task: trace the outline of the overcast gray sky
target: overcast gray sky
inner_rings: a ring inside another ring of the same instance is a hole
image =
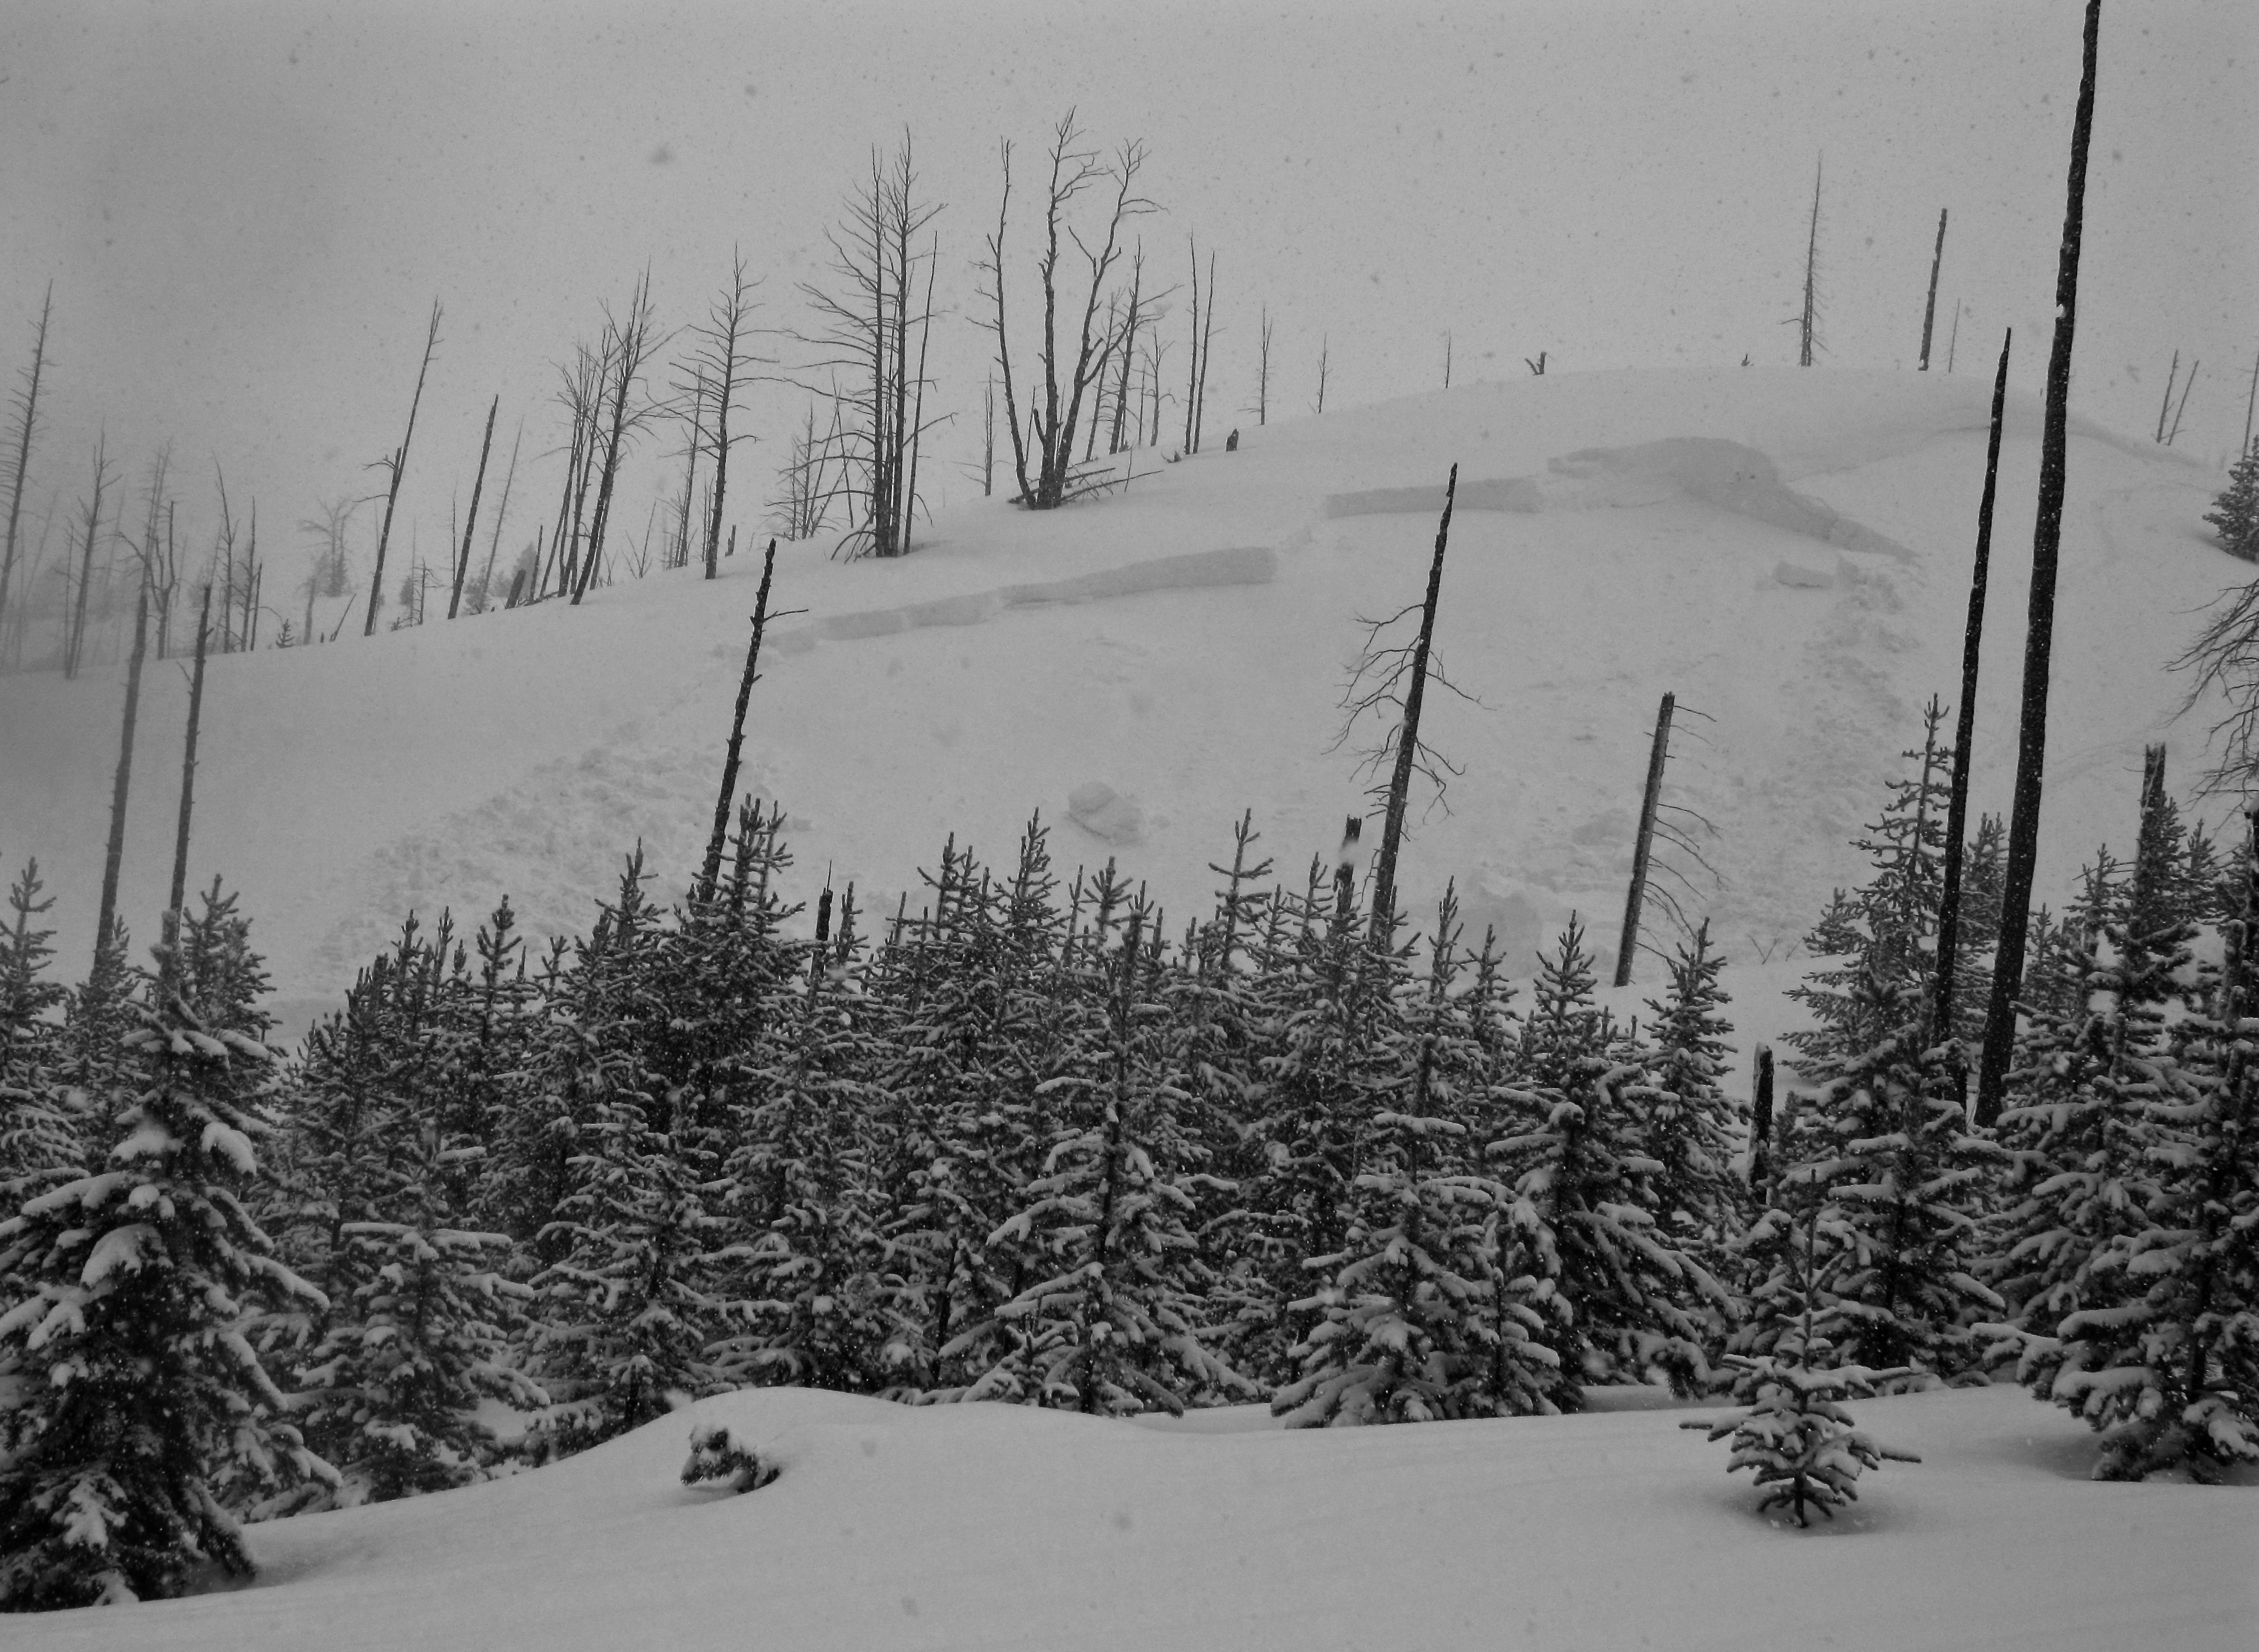
[[[1182,4],[501,3],[176,4],[15,0],[0,12],[0,368],[20,367],[46,281],[54,281],[53,363],[32,500],[79,493],[97,424],[129,476],[171,441],[189,524],[208,517],[211,459],[270,524],[295,523],[324,496],[374,488],[367,464],[397,442],[431,298],[447,311],[402,507],[431,540],[468,483],[488,397],[502,395],[501,441],[524,417],[528,464],[512,518],[528,531],[556,488],[554,367],[649,262],[662,325],[698,319],[738,245],[766,282],[766,324],[805,323],[795,284],[821,276],[823,231],[873,146],[911,129],[942,239],[932,405],[965,413],[950,441],[970,456],[985,370],[971,265],[996,210],[998,139],[1032,153],[1070,104],[1096,144],[1149,143],[1147,250],[1179,282],[1187,231],[1219,253],[1212,429],[1251,398],[1258,305],[1277,316],[1276,406],[1308,407],[1321,338],[1331,338],[1330,404],[1434,388],[1450,332],[1459,377],[1515,374],[1542,349],[1557,370],[1790,361],[1814,162],[1826,153],[1821,245],[1828,366],[1912,367],[1938,208],[1951,207],[1939,326],[1962,304],[1957,370],[1987,373],[2004,325],[2017,327],[2020,383],[2036,387],[2046,354],[2083,8],[2074,0],[1872,4]],[[2238,441],[2259,330],[2257,8],[2240,0],[2106,0],[2074,398],[2082,409],[2134,432],[2153,426],[2171,352],[2202,360],[2180,445],[2220,457]],[[638,527],[668,439],[649,443],[621,518]],[[772,429],[802,404],[780,388],[756,395]],[[779,456],[773,445],[751,462],[764,494]]]

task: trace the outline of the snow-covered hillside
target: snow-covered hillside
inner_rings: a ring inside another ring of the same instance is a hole
[[[1131,1423],[1004,1405],[905,1408],[864,1398],[795,1390],[750,1390],[711,1400],[559,1464],[480,1487],[253,1527],[260,1578],[238,1592],[14,1620],[6,1643],[30,1652],[232,1652],[248,1647],[576,1652],[737,1646],[848,1652],[917,1648],[1229,1648],[1231,1652],[1386,1647],[1560,1652],[1796,1647],[2215,1652],[2248,1648],[2259,1613],[2251,1522],[2221,1506],[2248,1489],[2090,1483],[2092,1437],[2076,1420],[2006,1387],[1860,1401],[1856,1414],[1884,1443],[1924,1458],[1862,1479],[1858,1503],[1807,1533],[1758,1518],[1745,1477],[1727,1478],[1724,1449],[1675,1426],[1689,1412],[1645,1410],[1380,1428],[1282,1432],[1258,1408]],[[718,1421],[783,1467],[775,1483],[745,1496],[677,1483],[695,1420]]]
[[[1521,968],[1573,908],[1588,915],[1605,964],[1619,919],[1652,716],[1666,689],[1683,709],[1667,788],[1718,877],[1679,859],[1726,952],[1744,1034],[1771,1030],[1775,992],[1831,887],[1857,876],[1855,836],[1932,694],[1955,694],[1990,391],[1979,377],[1751,369],[1524,377],[1256,430],[1174,466],[1148,449],[1122,491],[1048,515],[989,502],[944,513],[907,560],[836,564],[821,541],[780,547],[773,626],[751,716],[745,784],[783,802],[806,894],[826,868],[887,913],[951,833],[1001,855],[1034,810],[1058,824],[1061,861],[1117,859],[1180,916],[1204,907],[1243,808],[1286,879],[1334,845],[1359,799],[1355,747],[1330,750],[1364,617],[1417,602],[1449,466],[1461,476],[1438,640],[1452,678],[1481,703],[1431,697],[1429,737],[1465,770],[1443,809],[1416,819],[1400,883],[1415,908],[1455,879],[1472,924],[1495,923]],[[331,1001],[410,909],[481,916],[507,892],[533,933],[581,931],[638,839],[666,895],[682,889],[707,828],[759,566],[742,547],[718,583],[671,572],[561,603],[210,665],[190,882],[221,875],[241,892],[290,1029]],[[2217,477],[2170,451],[2073,424],[2040,891],[2055,901],[2098,842],[2130,843],[2142,743],[2169,737],[2181,794],[2199,769],[2205,712],[2172,721],[2183,685],[2163,669],[2194,630],[2193,611],[2240,573],[2200,525]],[[0,678],[0,857],[40,858],[72,969],[89,949],[123,676]],[[1974,785],[1977,808],[2006,808],[2038,447],[2038,405],[2013,402],[2006,447]],[[169,864],[185,685],[171,666],[148,674],[121,909],[139,936],[153,939]]]

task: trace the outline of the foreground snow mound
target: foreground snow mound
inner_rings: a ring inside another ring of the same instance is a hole
[[[2077,1423],[2006,1387],[1867,1401],[1862,1421],[1925,1459],[1876,1485],[1828,1527],[1805,1533],[1757,1518],[1711,1449],[1655,1410],[1346,1431],[1279,1432],[1258,1408],[1203,1413],[1152,1427],[995,1405],[910,1408],[806,1390],[752,1390],[707,1401],[567,1462],[481,1488],[253,1527],[259,1582],[235,1594],[16,1620],[11,1648],[201,1652],[275,1644],[340,1652],[422,1646],[559,1652],[727,1645],[866,1652],[940,1647],[1025,1648],[1029,1652],[1380,1646],[1457,1648],[2035,1648],[2063,1652],[2246,1648],[2255,1611],[2252,1489],[2087,1484],[2092,1438]],[[780,1473],[748,1494],[678,1480],[694,1428],[722,1428]]]

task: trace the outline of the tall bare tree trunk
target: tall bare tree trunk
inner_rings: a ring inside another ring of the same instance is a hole
[[[484,429],[480,459],[474,475],[474,491],[466,517],[460,552],[456,555],[447,618],[453,620],[459,614],[472,549],[485,471],[488,466],[495,423],[498,411],[498,394],[490,402],[489,412]]]
[[[92,562],[106,481],[106,431],[98,437],[94,468],[94,481],[83,529],[83,546],[71,619],[66,632],[64,673],[66,680],[75,678],[82,655],[88,599],[92,580]]]
[[[1272,330],[1273,323],[1265,305],[1261,313],[1258,350],[1258,412],[1259,427],[1267,424],[1267,389],[1271,369]]]
[[[752,632],[738,694],[714,822],[700,875],[699,888],[703,901],[714,900],[739,769],[745,723],[752,688],[758,679],[758,661],[766,619],[776,543],[773,537],[767,546],[752,624]]]
[[[1926,303],[1918,371],[1929,371],[1935,303],[1947,228],[1948,210],[1942,208]]]
[[[625,322],[613,324],[608,391],[610,405],[595,509],[585,552],[571,597],[572,603],[578,606],[597,575],[626,438],[642,419],[642,410],[631,414],[628,406],[635,380],[642,372],[652,345],[649,270],[645,268],[632,294]]]
[[[1815,167],[1815,187],[1811,213],[1799,333],[1799,366],[1808,367],[1813,365],[1817,317],[1816,280],[1816,239],[1821,196],[1821,182],[1824,163],[1824,154]]]
[[[714,431],[711,443],[715,457],[714,478],[703,546],[704,577],[709,580],[717,577],[724,512],[730,448],[729,421],[742,367],[745,365],[744,331],[749,309],[743,254],[733,250],[732,283],[727,296],[711,307],[704,360],[718,381]]]
[[[11,580],[17,559],[21,509],[36,421],[37,409],[52,303],[52,281],[48,283],[36,333],[34,352],[25,387],[17,396],[16,448],[4,541],[0,541],[0,621],[5,621]]]
[[[167,951],[160,973],[168,984],[178,981],[177,945],[184,902],[202,701],[210,629],[211,587],[205,585],[200,615],[185,733],[182,784],[177,817],[175,852],[162,931]]]
[[[1190,348],[1181,450],[1187,457],[1195,451],[1196,411],[1201,373],[1201,294],[1196,240],[1188,235],[1191,270]]]
[[[142,672],[146,640],[150,577],[146,568],[137,608],[132,653],[130,660],[118,759],[114,778],[112,806],[96,931],[97,951],[110,945],[114,927]]]
[[[1662,784],[1667,763],[1676,694],[1663,694],[1653,734],[1635,845],[1635,856],[1613,983],[1617,988],[1630,985],[1632,963],[1636,948]]]
[[[2165,445],[2171,445],[2176,442],[2186,402],[2200,367],[2200,358],[2192,360],[2191,374],[2184,382],[2180,399],[2176,407],[2170,427],[2165,438]]]
[[[1993,395],[1985,481],[1980,503],[1972,580],[1967,607],[1960,700],[1957,713],[1936,950],[1933,1043],[1942,1043],[1952,1034],[1952,1008],[1956,967],[1969,778],[1974,737],[1975,709],[1989,571],[1990,548],[2004,420],[2005,398],[2013,331],[2005,335]]]
[[[929,258],[929,281],[922,319],[921,345],[918,360],[916,392],[908,431],[908,468],[900,532],[901,553],[907,554],[911,545],[917,493],[916,481],[923,434],[923,401],[930,335],[933,289],[938,259],[937,234]]]
[[[1195,388],[1192,451],[1199,452],[1203,438],[1205,395],[1212,354],[1212,338],[1215,316],[1215,256],[1212,249],[1209,260],[1207,304],[1199,353],[1199,367]]]
[[[1975,1118],[1980,1127],[1993,1124],[1999,1113],[2015,1031],[2015,1000],[2021,983],[2039,828],[2055,593],[2066,475],[2067,407],[2075,325],[2084,191],[2095,98],[2100,0],[2089,0],[2084,22],[2082,80],[2076,109],[2067,188],[2066,217],[2059,260],[2055,329],[2049,370],[2014,798],[2006,858],[1999,946],[1989,1006]]]
[[[389,474],[386,507],[380,531],[364,628],[365,637],[374,634],[376,615],[382,600],[383,573],[397,496],[410,451],[416,419],[431,360],[436,350],[443,309],[436,298],[427,328],[427,338],[403,440],[388,460],[381,461]]]
[[[489,547],[489,554],[484,566],[480,589],[480,611],[483,612],[491,600],[493,570],[511,495],[523,430],[524,420],[522,417],[514,439],[511,457],[506,470],[505,481],[496,514]],[[539,537],[537,533],[536,543],[538,548]]]
[[[1376,946],[1386,946],[1394,923],[1395,875],[1411,778],[1419,746],[1419,731],[1449,530],[1455,502],[1457,466],[1453,464],[1447,484],[1446,500],[1437,533],[1423,603],[1421,628],[1415,652],[1386,806],[1382,842],[1377,857],[1371,920],[1371,938]]]

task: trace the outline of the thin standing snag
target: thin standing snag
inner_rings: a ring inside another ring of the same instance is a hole
[[[1675,693],[1663,694],[1653,736],[1635,847],[1634,864],[1613,983],[1618,988],[1630,984],[1633,955],[1636,947],[1661,786],[1668,755],[1670,735],[1675,705]]]
[[[1967,609],[1961,689],[1955,737],[1936,953],[1933,1040],[1941,1043],[1950,1036],[1960,915],[1963,848],[1981,642],[1987,592],[1990,548],[2004,420],[2005,397],[2013,336],[2012,329],[2005,335],[1993,395],[1985,482],[1980,504],[1973,573]]]
[[[715,819],[701,872],[700,888],[705,900],[711,901],[715,894],[740,761],[745,717],[751,690],[757,679],[758,659],[766,621],[776,544],[773,537],[768,545],[752,622],[752,633],[737,698]]]

